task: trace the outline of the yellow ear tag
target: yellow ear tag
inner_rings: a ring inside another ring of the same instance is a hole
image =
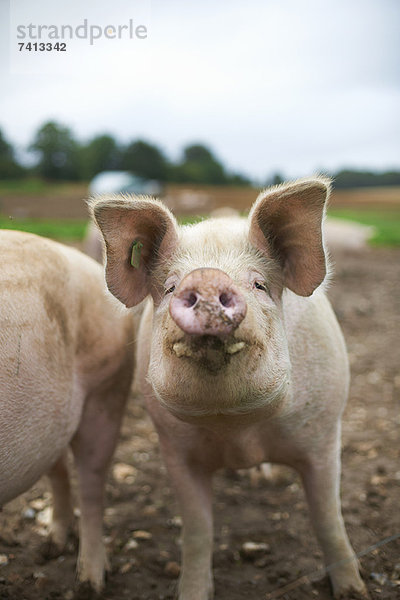
[[[130,262],[132,267],[138,269],[140,265],[140,260],[141,252],[143,245],[143,243],[137,240],[133,242],[131,257],[131,261]]]

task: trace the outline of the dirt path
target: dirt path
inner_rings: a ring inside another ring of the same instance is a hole
[[[400,533],[400,368],[400,250],[369,249],[363,252],[337,256],[336,276],[331,287],[330,295],[346,336],[352,368],[352,386],[343,426],[343,468],[342,489],[344,518],[355,550],[360,553],[389,537]],[[248,473],[220,473],[215,480],[215,547],[214,564],[216,595],[217,600],[263,600],[271,593],[307,574],[313,574],[322,566],[321,555],[311,529],[308,513],[298,477],[289,470],[281,470],[277,482],[252,481]],[[156,435],[140,403],[132,398],[124,424],[120,443],[108,483],[105,528],[111,559],[111,572],[103,598],[110,600],[157,600],[173,598],[180,552],[179,541],[180,521],[165,471],[160,462]],[[48,519],[49,496],[47,482],[42,480],[26,494],[4,508],[0,516],[0,577],[0,600],[73,600],[76,554],[74,545],[60,558],[44,563],[39,558],[38,546],[42,543]],[[400,597],[400,537],[369,551],[361,559],[362,568],[372,599],[393,600]],[[288,600],[330,599],[329,586],[325,577],[313,583],[302,583],[282,597]],[[245,541],[266,542],[270,548],[255,559],[246,559],[241,550]]]

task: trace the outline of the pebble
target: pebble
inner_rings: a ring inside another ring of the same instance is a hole
[[[389,582],[388,578],[387,577],[384,573],[380,573],[372,572],[370,574],[370,578],[377,582],[380,586],[382,586]]]
[[[135,539],[131,539],[125,544],[124,549],[126,551],[133,550],[137,548],[138,548],[139,544],[138,543]]]
[[[32,508],[36,510],[34,511],[40,511],[46,508],[47,504],[44,499],[40,498],[34,500],[29,503]]]
[[[168,525],[179,528],[182,527],[182,518],[179,516],[175,516],[168,520]]]
[[[150,539],[152,538],[152,534],[150,532],[143,530],[137,530],[133,532],[133,537],[137,539],[144,540]]]
[[[28,507],[23,513],[23,518],[29,520],[30,520],[34,519],[36,514],[35,510],[31,507]]]
[[[130,483],[134,483],[137,473],[137,469],[131,465],[124,463],[116,463],[113,467],[112,472],[114,479],[118,482]]]
[[[383,485],[387,483],[387,477],[383,475],[373,475],[370,480],[370,483],[374,486],[378,486]]]
[[[260,557],[260,555],[268,553],[270,550],[270,546],[265,543],[259,543],[248,541],[243,544],[241,550],[241,554],[247,558],[256,558]]]
[[[270,516],[271,520],[276,521],[285,520],[289,519],[289,513],[285,512],[278,512],[276,513],[272,513]]]
[[[173,561],[169,561],[166,565],[164,569],[165,574],[170,577],[173,578],[178,578],[180,574],[180,566],[177,562]]]
[[[7,555],[3,554],[0,554],[0,566],[2,566],[7,565],[9,561]]]
[[[46,578],[46,574],[40,571],[37,571],[33,573],[33,578],[36,579],[41,579]]]
[[[127,573],[132,570],[132,569],[135,564],[135,562],[133,561],[129,561],[122,565],[119,570],[119,573],[123,574]]]
[[[157,509],[155,506],[151,505],[144,507],[142,514],[145,516],[149,516],[151,517],[157,515]]]
[[[36,518],[37,521],[40,525],[44,527],[50,525],[52,518],[52,507],[48,507],[43,510],[37,513]]]

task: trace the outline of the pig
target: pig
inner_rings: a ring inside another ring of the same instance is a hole
[[[106,290],[103,267],[79,251],[35,235],[14,231],[0,231],[1,272],[0,280],[0,507],[31,487],[44,473],[49,475],[53,499],[53,512],[50,530],[50,548],[53,555],[64,548],[73,518],[66,455],[70,445],[76,464],[81,514],[78,571],[79,581],[89,583],[97,592],[102,588],[107,560],[102,538],[103,496],[107,471],[117,440],[121,419],[130,388],[133,370],[133,323],[130,315]]]
[[[326,202],[330,192],[330,180],[319,176],[272,187],[259,195],[247,218],[231,217],[206,220],[193,225],[179,226],[170,211],[161,202],[147,197],[109,196],[92,199],[91,211],[103,235],[107,249],[106,278],[109,289],[126,307],[133,307],[147,298],[138,334],[137,373],[147,406],[157,429],[162,453],[182,511],[182,565],[179,583],[179,600],[205,600],[213,597],[212,556],[213,534],[211,476],[220,468],[246,469],[265,462],[289,465],[300,473],[316,534],[323,551],[335,598],[344,597],[352,591],[367,594],[359,573],[357,561],[345,531],[339,496],[341,417],[349,389],[349,369],[344,339],[324,290],[328,270],[322,231]]]

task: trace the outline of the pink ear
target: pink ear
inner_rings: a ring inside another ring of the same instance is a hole
[[[91,211],[104,237],[107,251],[106,274],[107,285],[112,293],[124,304],[129,308],[136,305],[144,299],[151,291],[151,277],[152,271],[159,260],[168,258],[174,250],[177,242],[177,227],[175,219],[172,214],[161,202],[146,197],[106,196],[91,201]]]
[[[284,277],[284,285],[300,296],[309,296],[320,285],[326,274],[326,263],[322,237],[322,225],[325,203],[330,191],[330,182],[326,179],[317,177],[312,179],[299,180],[292,183],[281,185],[261,194],[253,206],[249,216],[250,224],[249,240],[255,246],[270,257],[274,257],[280,262]]]

